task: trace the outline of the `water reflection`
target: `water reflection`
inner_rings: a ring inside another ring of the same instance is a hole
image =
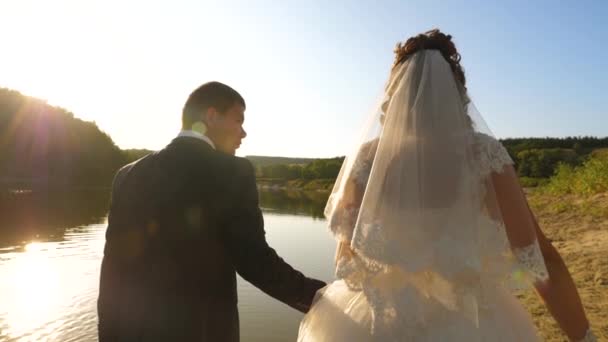
[[[46,257],[46,252],[39,242],[26,245],[24,254],[2,271],[7,280],[5,284],[5,291],[12,294],[9,298],[4,298],[3,305],[7,309],[5,318],[10,324],[11,335],[22,336],[28,332],[40,326],[55,314],[58,301],[59,279],[57,270],[53,262]]]
[[[0,341],[25,340],[91,340],[95,332],[96,315],[94,309],[97,287],[99,261],[103,244],[104,225],[109,199],[109,191],[47,192],[0,193],[0,311]],[[76,331],[65,333],[76,325]]]
[[[76,192],[42,193],[31,192],[27,193],[0,193],[0,254],[8,247],[12,250],[23,249],[28,242],[37,241],[62,241],[65,229],[70,228],[74,229],[91,224],[101,223],[107,214],[110,195],[109,191],[80,191]],[[281,214],[302,215],[318,219],[323,219],[323,212],[328,196],[327,192],[273,191],[261,191],[260,196],[260,205],[264,211]]]
[[[264,191],[260,192],[260,206],[267,211],[275,211],[279,213],[297,215],[303,215],[312,217],[316,219],[324,218],[323,212],[329,195],[329,192],[307,191],[297,191],[281,190],[279,191]]]
[[[109,191],[79,191],[71,192],[39,193],[35,192],[25,193],[0,193],[0,254],[7,247],[14,249],[24,248],[25,244],[32,241],[62,241],[65,228],[74,228],[102,222],[106,216],[109,202]]]
[[[5,194],[0,197],[0,342],[21,340],[82,341],[95,341],[97,330],[96,300],[98,292],[99,270],[103,249],[109,193],[105,191],[46,194],[37,193]],[[335,245],[321,217],[328,195],[323,193],[261,192],[260,197],[265,217],[267,236],[270,244],[292,265],[312,277],[328,280],[333,278],[333,256]],[[238,287],[241,316],[241,336],[243,341],[262,341],[266,342],[294,340],[301,315],[296,311],[269,297],[243,280],[239,280]]]
[[[95,304],[97,293],[98,275],[105,228],[105,223],[88,225],[86,230],[69,228],[62,232],[62,241],[52,241],[28,243],[18,249],[5,248],[4,253],[0,255],[0,272],[2,279],[0,287],[0,341],[24,340],[39,341],[47,340],[54,341],[88,341],[95,340],[96,328],[96,319]]]

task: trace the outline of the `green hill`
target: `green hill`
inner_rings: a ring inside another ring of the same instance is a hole
[[[125,163],[124,155],[108,135],[100,130],[95,123],[78,119],[70,112],[61,108],[48,105],[45,101],[23,95],[16,91],[0,88],[0,188],[53,188],[109,186],[117,169]]]
[[[155,152],[154,151],[146,149],[124,149],[126,150],[122,150],[126,161],[126,163],[130,163],[143,157],[153,152]]]

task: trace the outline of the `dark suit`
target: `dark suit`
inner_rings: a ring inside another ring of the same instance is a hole
[[[320,281],[307,278],[283,261],[266,242],[262,215],[258,205],[258,198],[253,167],[247,160],[216,151],[204,141],[195,138],[181,137],[174,140],[165,148],[122,168],[115,177],[101,273],[98,307],[100,341],[239,341],[239,326],[237,304],[236,272],[264,292],[302,312],[307,312],[317,290],[326,284]]]

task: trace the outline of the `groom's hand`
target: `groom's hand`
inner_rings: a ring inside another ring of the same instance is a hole
[[[239,177],[235,177],[234,191],[234,202],[223,223],[222,234],[237,272],[246,280],[266,293],[300,311],[306,313],[309,309],[317,290],[325,286],[324,282],[314,279],[308,278],[285,262],[267,242],[265,236],[263,216],[259,206],[259,197],[257,191],[253,166],[248,161],[244,160]]]

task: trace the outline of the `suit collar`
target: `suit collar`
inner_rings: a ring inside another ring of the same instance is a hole
[[[203,141],[210,145],[213,149],[216,149],[215,145],[211,139],[205,135],[193,130],[183,130],[178,134],[177,138],[186,137],[198,139]]]
[[[189,150],[193,149],[202,152],[216,152],[216,150],[209,144],[203,140],[192,137],[186,136],[178,136],[172,140],[168,147],[185,148]]]

